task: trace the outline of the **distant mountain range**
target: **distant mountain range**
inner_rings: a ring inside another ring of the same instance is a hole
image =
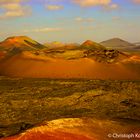
[[[78,49],[88,49],[86,50],[91,49],[95,50],[98,49],[104,49],[106,48],[111,49],[115,49],[123,51],[136,51],[140,49],[140,42],[135,43],[131,43],[122,39],[118,38],[113,38],[111,39],[97,43],[91,40],[87,40],[80,45],[80,44],[75,43],[71,43],[67,44],[55,41],[56,42],[47,43],[43,44],[49,48],[54,48],[52,49],[57,48],[55,49],[61,48],[74,49],[75,47],[75,50],[78,46]]]
[[[60,48],[69,49],[73,49],[78,47],[78,49],[103,49],[107,48],[110,49],[127,50],[139,49],[140,47],[140,42],[135,43],[131,43],[127,41],[123,40],[119,38],[114,38],[104,41],[97,43],[91,40],[88,40],[82,43],[81,45],[77,43],[63,43],[56,41],[52,42],[48,42],[44,44],[44,45],[26,36],[13,36],[15,37],[10,37],[1,42],[0,43],[0,50],[12,50],[14,48],[19,48],[21,50],[34,50],[47,48],[51,49]]]

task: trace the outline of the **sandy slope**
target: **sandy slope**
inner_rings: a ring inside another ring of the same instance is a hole
[[[2,59],[6,56],[6,52],[2,51],[0,51],[0,61]]]
[[[124,140],[129,138],[137,140],[136,134],[139,134],[139,127],[138,125],[128,124],[120,122],[113,121],[107,120],[95,120],[88,118],[69,118],[65,119],[61,119],[55,120],[49,122],[45,122],[40,125],[28,130],[25,132],[19,135],[7,138],[3,138],[0,140],[105,140],[122,139],[122,137],[118,138],[117,139],[117,134],[125,134],[127,135],[123,138]],[[131,134],[135,135],[133,136],[133,138]],[[113,135],[114,133],[114,137]]]
[[[42,78],[40,77],[51,78],[85,78],[106,79],[140,79],[139,72],[135,71],[136,70],[132,68],[130,71],[125,65],[126,62],[121,63],[111,64],[99,63],[90,58],[81,58],[72,60],[56,59],[48,57],[35,55],[29,52],[24,52],[22,53],[14,56],[4,61],[0,64],[0,74],[2,75],[18,77],[35,77]],[[131,57],[131,61],[133,61],[132,59]]]

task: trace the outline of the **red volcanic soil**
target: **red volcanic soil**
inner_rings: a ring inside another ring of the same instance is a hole
[[[44,56],[37,56],[29,52],[22,52],[24,53],[20,54],[14,56],[9,59],[6,60],[2,63],[0,63],[0,75],[15,77],[44,78],[77,78],[98,79],[140,79],[140,74],[138,70],[133,69],[133,66],[131,70],[124,64],[127,62],[109,64],[97,62],[90,58],[81,58],[72,60],[68,60],[53,58],[48,57]],[[131,60],[132,64],[134,60]],[[140,63],[136,65],[140,65]],[[129,60],[125,60],[128,61],[129,63]]]
[[[23,135],[19,136],[11,137],[7,138],[3,138],[0,140],[94,140],[92,139],[82,135],[75,134],[64,132],[48,132],[44,133],[38,132],[31,132],[29,133],[28,133],[22,136]]]
[[[110,140],[108,139],[113,140],[116,138],[110,137],[109,139],[108,134],[115,134],[113,133],[120,134],[139,134],[140,130],[139,127],[140,129],[139,125],[133,124],[127,124],[125,123],[107,120],[94,120],[87,118],[83,119],[77,118],[68,118],[66,119],[60,119],[48,122],[45,122],[39,126],[33,127],[35,128],[30,129],[23,133],[16,136],[9,137],[5,138],[1,138],[0,140]],[[134,140],[132,139],[136,140],[140,138],[135,137],[131,139]]]
[[[66,119],[60,119],[48,122],[45,122],[41,124],[40,125],[28,130],[25,132],[16,136],[4,138],[0,139],[1,140],[95,140],[91,135],[81,129],[84,129],[85,125],[85,124],[82,119],[77,119],[79,118],[74,119],[72,118],[68,118]]]

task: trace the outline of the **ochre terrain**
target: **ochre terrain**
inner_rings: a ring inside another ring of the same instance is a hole
[[[138,79],[140,78],[140,74],[138,70],[134,67],[130,68],[128,68],[127,64],[132,64],[140,66],[140,60],[138,56],[133,56],[129,58],[124,59],[119,62],[109,64],[111,63],[98,62],[91,58],[86,57],[69,60],[68,60],[57,58],[48,57],[48,56],[35,55],[30,52],[24,52],[19,54],[18,54],[11,57],[7,59],[2,61],[0,64],[0,74],[2,75],[14,77],[23,77],[50,78],[84,78],[91,79],[89,78],[96,79]]]
[[[75,78],[98,79],[140,79],[140,56],[136,55],[127,54],[116,50],[108,50],[103,46],[95,42],[88,40],[84,42],[81,46],[72,46],[72,44],[61,47],[43,48],[39,48],[40,44],[31,39],[27,37],[22,36],[20,37],[13,37],[9,38],[2,42],[0,44],[5,49],[0,52],[0,75],[14,77],[47,78]],[[54,44],[59,46],[60,43]]]

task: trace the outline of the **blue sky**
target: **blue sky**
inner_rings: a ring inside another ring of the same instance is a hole
[[[140,36],[139,38],[140,30],[140,0],[9,0],[0,0],[0,41],[10,36],[26,35],[42,43],[47,42],[55,41],[68,42],[82,42],[89,39],[99,42],[111,38],[118,37],[127,40],[131,42],[135,42],[140,41]]]

